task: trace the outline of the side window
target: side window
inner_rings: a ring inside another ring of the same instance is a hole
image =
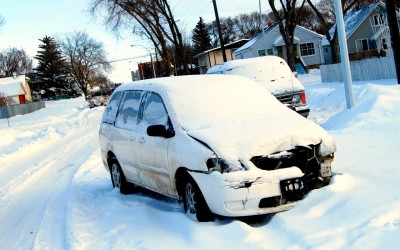
[[[119,91],[114,93],[108,102],[103,115],[102,122],[105,123],[113,124],[114,123],[118,108],[119,104],[119,101],[121,97],[122,91]]]
[[[149,93],[146,99],[145,106],[144,105],[143,115],[142,119],[140,123],[147,126],[154,125],[163,125],[168,126],[168,114],[161,98],[158,94],[153,93]]]
[[[116,119],[115,126],[120,128],[132,130],[134,127],[137,123],[140,104],[142,93],[142,91],[126,91],[120,106],[120,110],[119,111]]]

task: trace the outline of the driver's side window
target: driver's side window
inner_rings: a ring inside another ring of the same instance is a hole
[[[145,103],[143,111],[143,115],[141,121],[140,120],[141,125],[148,127],[148,126],[155,125],[161,125],[168,126],[169,122],[168,114],[166,110],[163,102],[161,98],[158,94],[150,92],[147,97]]]

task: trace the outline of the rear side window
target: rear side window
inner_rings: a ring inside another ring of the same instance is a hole
[[[132,130],[134,127],[137,123],[140,105],[142,94],[143,91],[126,91],[120,106],[120,110],[119,111],[116,119],[115,126],[120,128]]]
[[[115,120],[116,115],[118,110],[119,101],[121,97],[122,91],[120,91],[114,93],[108,102],[105,110],[103,116],[102,122],[105,123],[113,124]]]
[[[168,115],[163,102],[161,98],[158,94],[153,93],[149,93],[149,94],[146,99],[146,101],[143,112],[143,119],[142,117],[141,123],[147,126],[154,125],[163,125],[167,126],[168,124]]]

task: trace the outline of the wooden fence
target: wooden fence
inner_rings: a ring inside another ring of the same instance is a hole
[[[45,103],[44,101],[41,101],[37,102],[33,102],[31,103],[14,105],[2,107],[0,109],[0,119],[13,117],[14,116],[18,115],[22,115],[33,112],[40,109],[45,108]]]
[[[368,59],[357,61],[350,61],[350,68],[353,81],[362,81],[382,79],[393,79],[397,77],[394,63],[394,59],[393,55],[388,57],[384,57]],[[340,62],[339,64],[321,65],[320,69],[322,82],[343,82],[342,75],[342,70]]]

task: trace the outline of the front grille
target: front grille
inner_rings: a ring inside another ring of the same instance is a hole
[[[289,105],[292,104],[292,94],[285,94],[287,95],[283,95],[275,96],[281,103]]]
[[[294,149],[265,156],[256,156],[251,159],[252,163],[257,167],[263,170],[269,170],[269,171],[278,169],[287,168],[294,166],[299,167],[304,174],[303,180],[306,186],[312,189],[315,185],[318,180],[319,172],[319,163],[317,157],[317,152],[319,145],[310,145],[306,147],[299,146]]]

